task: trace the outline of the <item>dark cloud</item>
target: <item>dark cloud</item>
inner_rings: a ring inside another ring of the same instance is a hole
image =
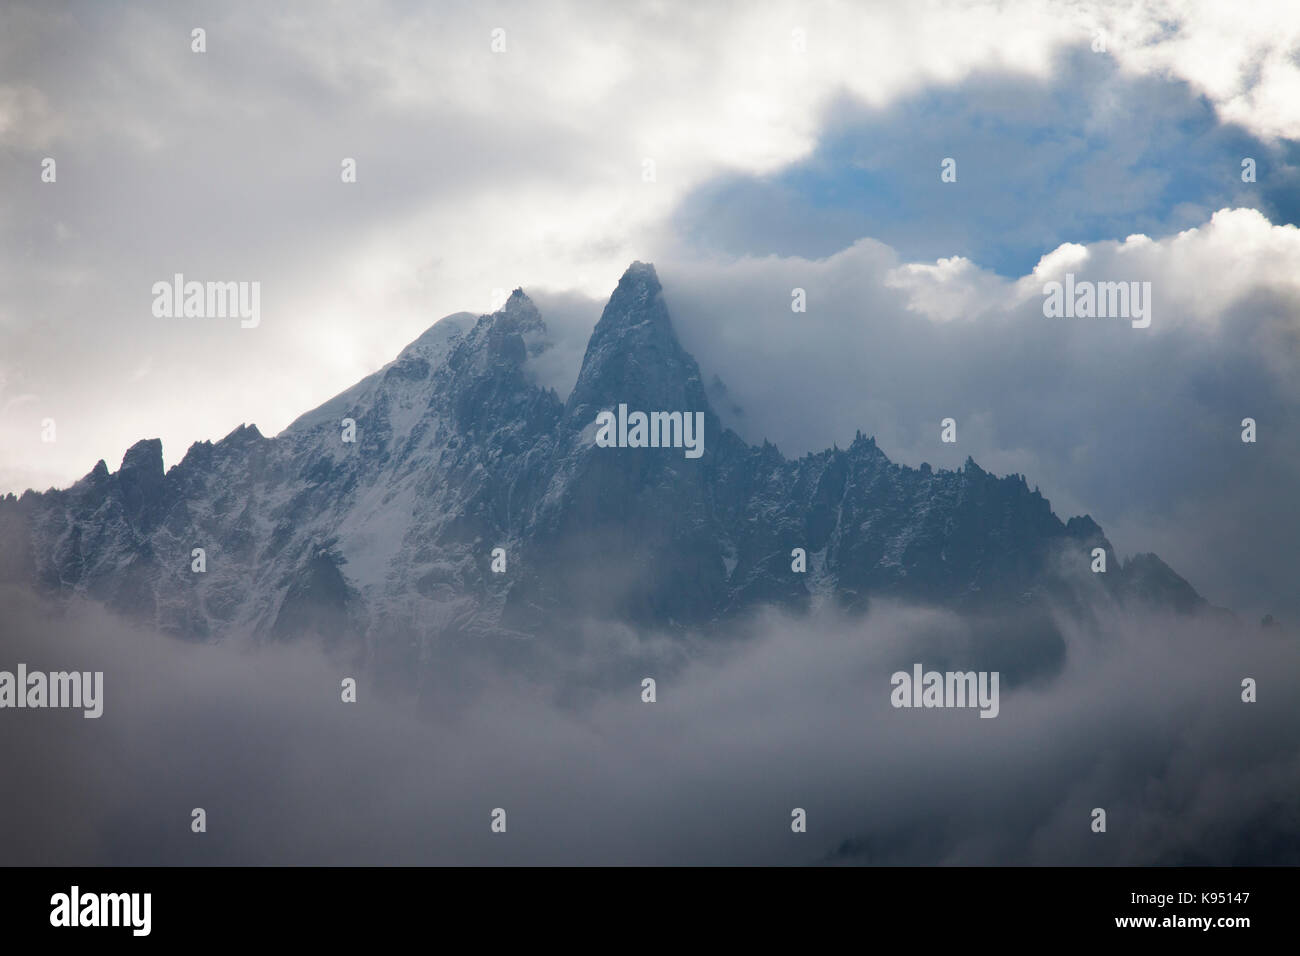
[[[1063,665],[1031,669],[1003,687],[997,719],[979,719],[975,711],[895,710],[889,704],[889,674],[910,665],[981,669],[993,659],[967,622],[927,609],[883,605],[865,619],[761,617],[745,636],[642,662],[658,679],[658,702],[642,704],[638,679],[620,681],[573,700],[554,665],[483,669],[443,649],[436,665],[468,679],[440,681],[431,707],[305,645],[251,649],[229,643],[197,647],[129,628],[84,604],[59,612],[13,592],[5,594],[4,666],[75,667],[105,671],[105,713],[98,721],[65,712],[4,711],[0,753],[6,773],[0,841],[6,863],[983,863],[1297,863],[1295,795],[1300,784],[1300,706],[1293,635],[1251,628],[1229,635],[1208,622],[1184,618],[1108,619],[1092,630],[1061,624],[1067,650]],[[585,655],[623,661],[627,646],[617,638],[589,643]],[[359,703],[340,702],[339,679],[350,672],[359,679]],[[1090,811],[1099,805],[1108,812],[1108,833],[1090,833]],[[790,812],[797,806],[808,812],[808,833],[790,833]],[[1241,703],[1240,680],[1259,680],[1259,703]],[[190,810],[207,809],[209,832],[190,833]],[[490,833],[490,812],[507,809],[508,834]],[[657,646],[653,635],[626,635],[643,649]]]

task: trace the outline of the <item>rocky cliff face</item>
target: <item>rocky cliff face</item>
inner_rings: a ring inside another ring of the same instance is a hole
[[[528,363],[548,347],[544,319],[520,290],[494,315],[457,314],[439,321],[384,368],[300,419],[273,439],[243,425],[217,443],[198,442],[165,474],[159,440],[140,441],[112,474],[103,461],[71,488],[0,499],[0,580],[28,582],[51,591],[83,594],[175,634],[198,639],[245,633],[270,641],[313,634],[332,642],[354,642],[403,666],[418,661],[435,639],[531,634],[581,618],[604,618],[669,630],[724,621],[768,603],[801,610],[823,601],[860,611],[873,597],[890,596],[973,610],[1054,602],[1145,601],[1190,611],[1205,602],[1153,554],[1120,564],[1098,526],[1087,516],[1062,523],[1021,476],[997,478],[970,460],[957,472],[900,467],[861,434],[849,446],[787,461],[774,446],[753,447],[720,426],[693,358],[679,344],[653,267],[635,262],[620,280],[590,340],[579,377],[567,401],[534,383]],[[632,410],[703,413],[703,455],[691,459],[678,447],[599,447],[596,416],[621,404]],[[1108,551],[1106,575],[1088,571],[1093,547]],[[492,571],[494,548],[505,549],[506,572]],[[806,552],[806,572],[792,570],[794,548]],[[355,421],[355,442],[343,441],[343,419]],[[206,571],[193,571],[196,548],[205,552]]]

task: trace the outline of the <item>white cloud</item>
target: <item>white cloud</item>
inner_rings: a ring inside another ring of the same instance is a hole
[[[860,428],[898,462],[958,468],[968,454],[994,473],[1021,473],[1045,492],[1061,517],[1089,512],[1105,527],[1122,553],[1154,549],[1212,600],[1244,609],[1274,610],[1289,599],[1284,569],[1294,565],[1300,518],[1289,491],[1300,481],[1300,435],[1287,427],[1300,392],[1300,228],[1273,225],[1253,209],[1224,209],[1200,227],[1169,236],[1066,245],[1048,254],[1032,274],[1011,282],[957,258],[933,264],[899,263],[890,248],[867,239],[824,260],[770,257],[708,262],[667,260],[658,266],[682,341],[696,354],[707,381],[717,373],[744,415],[723,415],[748,441],[773,440],[787,456],[847,443]],[[1150,281],[1154,311],[1150,329],[1134,329],[1125,319],[1048,319],[1043,316],[1043,283],[1070,270],[1081,281]],[[1240,442],[1240,420],[1246,416],[1267,423],[1267,436],[1254,446]],[[939,421],[948,415],[958,419],[958,444],[939,442]],[[790,289],[806,289],[808,313],[790,312]]]
[[[1264,0],[1251,4],[1247,16],[1241,7],[1212,0],[1150,0],[1134,5],[1107,4],[1095,5],[1097,19],[1110,27],[1115,41],[1110,49],[1125,67],[1142,73],[1166,73],[1188,82],[1212,102],[1223,121],[1238,123],[1265,138],[1300,138],[1300,63],[1295,55],[1300,42],[1300,7],[1289,0]]]

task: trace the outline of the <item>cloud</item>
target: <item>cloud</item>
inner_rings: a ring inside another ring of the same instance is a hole
[[[968,454],[996,473],[1021,473],[1044,491],[1061,517],[1091,512],[1123,554],[1153,549],[1210,599],[1248,612],[1300,614],[1289,579],[1300,537],[1300,516],[1288,497],[1300,478],[1300,437],[1286,425],[1300,398],[1294,371],[1300,364],[1300,228],[1272,225],[1254,209],[1217,211],[1205,225],[1168,236],[1063,246],[1047,254],[1031,274],[1008,281],[963,259],[908,264],[882,243],[865,239],[827,258],[774,257],[659,262],[659,271],[678,333],[708,379],[717,374],[744,415],[719,412],[751,443],[767,438],[792,456],[851,441],[857,429],[877,436],[883,451],[901,463],[959,467]],[[1151,281],[1154,315],[1149,329],[1134,329],[1126,319],[1048,319],[1043,316],[1043,285],[1068,271],[1085,281]],[[1241,443],[1241,420],[1250,416],[1266,429],[1256,444]],[[942,444],[939,422],[949,416],[958,421],[957,444]],[[794,288],[806,291],[807,313],[790,311]]]
[[[1167,0],[1128,5],[1106,5],[1098,8],[1099,19],[1119,41],[1111,47],[1127,69],[1144,73],[1166,72],[1187,80],[1212,103],[1223,121],[1240,122],[1259,135],[1272,138],[1300,139],[1300,113],[1296,106],[1300,89],[1300,65],[1293,54],[1300,39],[1300,11],[1283,0],[1271,0],[1258,6],[1259,17],[1243,23],[1232,8],[1207,0],[1174,3]]]
[[[930,669],[1006,669],[1030,650],[1007,641],[1015,621],[962,622],[944,612],[882,604],[865,619],[760,617],[738,640],[683,643],[656,659],[654,635],[626,635],[641,649],[643,672],[590,685],[578,696],[571,658],[516,654],[514,665],[484,669],[451,646],[432,647],[423,704],[374,673],[301,644],[249,649],[238,644],[192,645],[126,627],[88,604],[57,611],[7,591],[1,665],[103,670],[105,713],[96,721],[63,711],[6,711],[0,759],[13,785],[0,794],[0,841],[6,862],[51,864],[918,863],[998,864],[1295,863],[1293,797],[1300,780],[1300,675],[1289,636],[1252,630],[1229,639],[1208,622],[1186,618],[1106,619],[1093,631],[1062,624],[1066,653],[1055,666],[1033,666],[1001,684],[999,717],[986,721],[971,710],[896,710],[889,705],[890,673],[919,661]],[[608,665],[627,661],[623,639],[598,628],[578,656]],[[658,701],[641,703],[640,673],[656,676]],[[358,703],[340,702],[343,675],[358,677]],[[808,833],[795,836],[788,827],[795,806],[808,812]],[[1241,703],[1240,680],[1257,679],[1259,703]],[[1091,809],[1107,809],[1108,833],[1090,833]],[[190,833],[190,810],[207,810],[208,833]],[[490,812],[507,810],[507,835],[490,833]]]

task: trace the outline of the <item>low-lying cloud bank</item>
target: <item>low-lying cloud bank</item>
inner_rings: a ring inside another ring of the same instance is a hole
[[[641,668],[657,681],[657,702],[642,703],[639,675],[577,696],[554,668],[487,670],[442,649],[423,703],[305,644],[251,648],[232,643],[196,646],[132,629],[88,604],[56,609],[9,591],[0,632],[0,668],[104,670],[104,715],[89,721],[78,711],[1,710],[0,759],[8,783],[0,800],[0,862],[12,864],[493,864],[497,863],[992,864],[1300,863],[1300,661],[1290,632],[1172,617],[1116,617],[1086,629],[1058,623],[1063,652],[1032,656],[945,612],[881,604],[864,619],[760,617],[741,640],[666,646],[650,639]],[[976,709],[894,709],[889,675],[914,663],[941,670],[1004,670],[997,719],[980,719]],[[582,646],[589,659],[625,660],[624,634]],[[340,681],[357,677],[358,702],[341,702]],[[207,810],[207,833],[189,830],[194,807]],[[1258,681],[1258,703],[1240,700],[1245,677]],[[791,832],[792,809],[807,811],[807,833]],[[1091,832],[1092,810],[1106,809],[1107,833]],[[491,833],[491,813],[506,809],[507,833]]]

